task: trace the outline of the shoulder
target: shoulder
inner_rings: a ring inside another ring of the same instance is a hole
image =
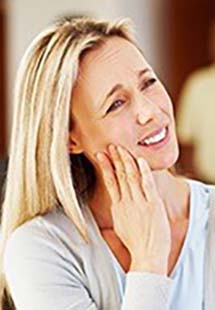
[[[74,261],[74,255],[77,262],[81,263],[81,246],[84,242],[72,221],[60,210],[55,210],[45,215],[36,217],[17,228],[8,239],[4,253],[4,269],[6,273],[10,271],[12,266],[16,266],[18,268],[26,264],[30,267],[31,264],[38,265],[46,260],[53,264],[61,262],[65,265],[64,257],[67,257],[70,262]]]
[[[209,184],[199,180],[191,179],[187,178],[186,180],[190,186],[190,188],[194,190],[195,191],[205,193],[209,193],[211,189],[214,189],[215,187],[215,185]]]
[[[76,305],[78,309],[82,309],[87,308],[87,305],[92,303],[88,293],[88,281],[84,267],[83,258],[85,253],[83,250],[85,244],[72,222],[62,211],[55,211],[42,216],[38,216],[17,228],[11,235],[6,245],[3,260],[3,265],[5,277],[13,299],[18,309],[67,309]]]
[[[187,181],[190,187],[190,203],[196,205],[194,206],[199,206],[199,210],[203,210],[202,209],[208,210],[208,208],[211,198],[212,193],[215,192],[215,186],[210,184],[207,184],[203,182],[191,179],[187,179]]]

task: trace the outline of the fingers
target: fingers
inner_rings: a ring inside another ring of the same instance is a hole
[[[117,203],[119,201],[120,197],[120,193],[116,178],[114,174],[113,168],[111,165],[110,161],[107,156],[103,153],[97,153],[96,156],[97,159],[101,168],[103,179],[108,192],[109,193],[113,204]]]
[[[122,147],[118,147],[119,154],[122,162],[123,163],[126,174],[126,180],[131,193],[131,195],[133,200],[141,198],[142,200],[143,198],[143,192],[141,187],[140,174],[139,169],[135,160],[129,152]]]
[[[158,194],[151,170],[147,162],[144,158],[140,157],[141,158],[137,158],[137,162],[139,167],[141,182],[142,188],[146,197],[146,200],[150,202],[154,202],[158,200]]]
[[[144,199],[144,198],[149,202],[154,202],[158,200],[158,195],[155,182],[150,168],[147,162],[144,158],[138,158],[136,161],[127,150],[122,147],[118,146],[115,150],[116,154],[113,158],[113,162],[116,168],[116,173],[119,184],[121,191],[121,196],[125,197],[128,192],[130,197],[134,200],[138,200],[139,198]],[[122,175],[120,172],[124,170],[125,171]]]
[[[143,199],[144,197],[149,202],[154,202],[158,200],[158,194],[151,170],[147,162],[144,158],[138,158],[136,161],[132,156],[127,150],[122,147],[118,146],[110,145],[108,148],[110,156],[110,159],[105,155],[103,153],[99,153],[100,160],[99,161],[101,166],[105,184],[113,202],[118,202],[120,199],[125,198],[123,199],[129,198],[135,200],[139,198]],[[113,167],[111,164],[112,161]]]
[[[115,168],[115,175],[116,175],[120,190],[121,196],[121,198],[131,198],[131,194],[129,186],[127,180],[127,174],[124,161],[119,152],[119,147],[113,146],[115,145],[110,145],[109,148],[108,148],[111,155],[111,158],[113,162],[113,164]]]

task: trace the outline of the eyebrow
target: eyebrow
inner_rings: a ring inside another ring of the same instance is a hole
[[[104,101],[103,102],[100,107],[100,109],[103,107],[109,97],[111,97],[114,93],[123,88],[123,84],[116,84],[116,85],[112,87],[110,91],[109,91],[105,97]],[[138,79],[140,80],[141,77],[146,73],[151,71],[151,69],[147,67],[147,68],[144,69],[139,71],[140,72],[137,72]]]

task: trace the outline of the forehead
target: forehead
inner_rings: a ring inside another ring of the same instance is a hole
[[[96,49],[91,51],[86,55],[81,63],[81,68],[84,72],[89,74],[88,70],[91,70],[93,64],[94,69],[100,69],[102,65],[106,69],[110,68],[109,64],[113,64],[118,67],[125,66],[124,62],[126,59],[126,68],[131,66],[128,65],[136,66],[140,65],[144,62],[146,62],[143,56],[134,44],[127,40],[123,38],[115,36],[107,39],[101,46]]]
[[[126,84],[137,79],[137,72],[149,66],[141,53],[135,45],[123,38],[117,37],[113,37],[107,39],[103,45],[96,49],[89,52],[80,63],[80,68],[77,86],[82,92],[82,94],[87,93],[94,100],[96,96],[100,98],[116,84]]]

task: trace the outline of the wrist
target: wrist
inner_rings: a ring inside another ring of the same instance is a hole
[[[140,260],[132,259],[131,262],[130,266],[129,271],[146,272],[159,274],[162,275],[167,275],[168,273],[168,262],[166,261],[160,261],[160,260],[155,262],[149,261]]]

